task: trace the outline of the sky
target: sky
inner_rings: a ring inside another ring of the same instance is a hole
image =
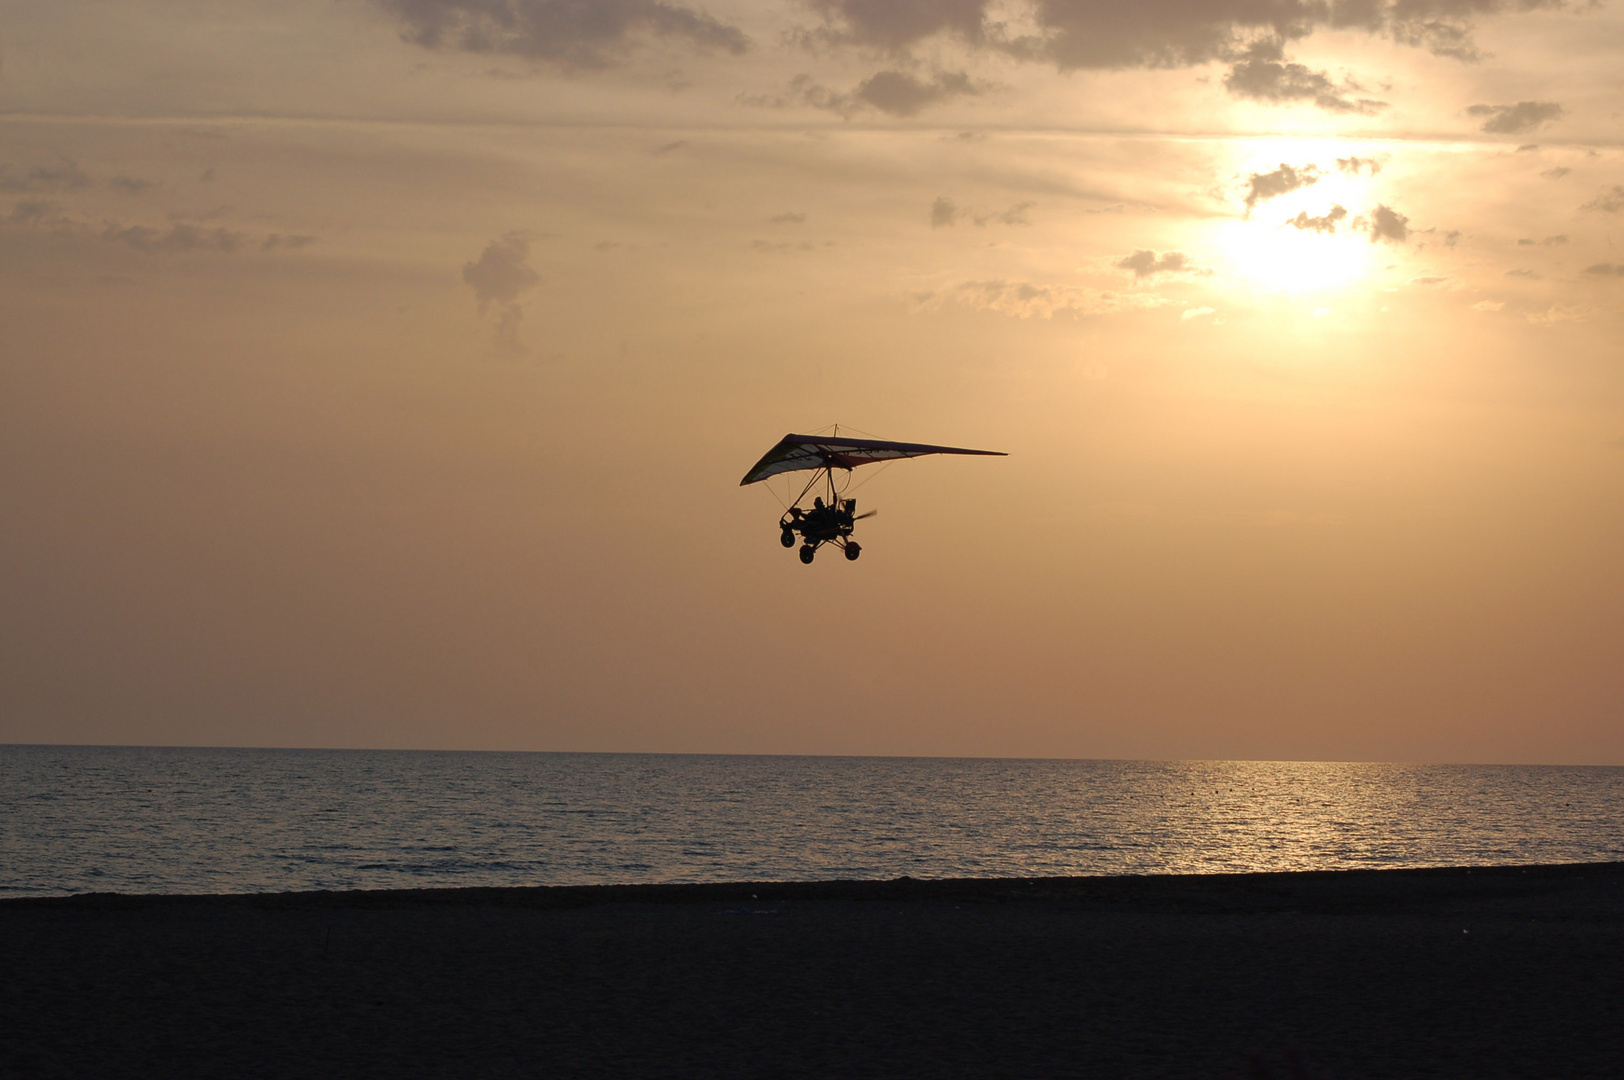
[[[1029,0],[122,0],[0,1],[0,742],[624,751],[1624,764],[1624,16],[1618,4],[1427,0]],[[857,470],[863,558],[802,564],[777,541],[784,483],[739,487],[739,477],[781,435],[833,426],[878,437],[1004,450],[1008,458],[937,457]]]

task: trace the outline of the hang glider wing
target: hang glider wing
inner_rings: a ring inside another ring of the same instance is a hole
[[[838,437],[789,434],[757,461],[741,481],[741,487],[787,472],[835,467],[848,470],[867,463],[938,454],[1008,456],[1001,452],[933,445]]]

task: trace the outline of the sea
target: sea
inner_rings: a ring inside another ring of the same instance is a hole
[[[0,897],[98,892],[179,894],[465,886],[1142,874],[1624,861],[1624,768],[1229,761],[1140,761],[22,746],[0,746]]]

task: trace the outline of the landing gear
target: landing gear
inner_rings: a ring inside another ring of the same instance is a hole
[[[795,533],[786,527],[781,534],[781,543],[784,548],[790,548],[795,546],[796,542]]]
[[[800,561],[804,564],[812,564],[814,557],[815,549],[811,544],[802,545],[799,551],[799,555]]]
[[[845,545],[844,549],[845,557],[848,561],[857,561],[861,552],[861,547],[854,542],[848,541]]]

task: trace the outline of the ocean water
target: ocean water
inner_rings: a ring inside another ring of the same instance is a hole
[[[1624,768],[1448,766],[1328,763],[1083,761],[0,746],[0,896],[101,892],[190,893],[446,886],[1150,873],[1574,862],[1624,859]]]

